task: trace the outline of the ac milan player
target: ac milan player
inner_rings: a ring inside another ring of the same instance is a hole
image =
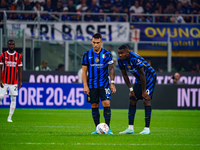
[[[9,94],[11,98],[10,110],[9,115],[7,121],[9,122],[13,122],[12,120],[12,116],[14,112],[16,105],[16,97],[18,94],[18,84],[20,89],[22,86],[22,57],[19,53],[14,50],[15,46],[15,44],[14,40],[9,40],[7,43],[8,50],[0,54],[0,87],[0,101],[2,100],[5,94],[7,94],[7,90],[9,89]],[[18,80],[19,77],[19,82]]]

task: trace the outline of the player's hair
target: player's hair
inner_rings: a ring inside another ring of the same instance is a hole
[[[7,45],[9,42],[14,42],[15,44],[15,41],[11,39],[7,41]]]
[[[117,49],[121,50],[124,49],[125,50],[129,50],[128,46],[126,45],[122,45]]]
[[[102,38],[101,34],[97,33],[96,32],[93,36],[93,38],[98,39],[100,38],[101,40]]]

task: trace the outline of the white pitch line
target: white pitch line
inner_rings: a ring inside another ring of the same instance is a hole
[[[146,143],[142,144],[133,144],[135,143],[129,144],[121,144],[117,143],[119,144],[113,143],[8,143],[4,144],[0,144],[1,145],[13,145],[17,144],[22,145],[88,145],[105,146],[103,145],[108,146],[123,146],[127,145],[132,146],[164,146],[162,145],[167,146],[200,146],[200,144],[144,144]]]
[[[78,126],[33,126],[36,127],[46,127],[44,128],[48,127],[51,128],[57,128],[55,127],[60,128],[71,128],[80,127]]]

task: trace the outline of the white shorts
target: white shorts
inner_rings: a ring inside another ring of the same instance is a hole
[[[18,94],[18,84],[4,84],[4,88],[0,87],[0,94],[4,96],[5,95],[7,94],[7,90],[9,89],[9,95],[13,95],[17,96]]]

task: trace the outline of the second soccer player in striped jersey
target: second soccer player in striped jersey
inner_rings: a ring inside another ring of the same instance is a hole
[[[120,134],[134,134],[133,123],[134,125],[134,119],[136,111],[136,105],[138,101],[139,100],[143,100],[143,102],[145,110],[145,127],[143,131],[139,133],[142,134],[150,134],[150,128],[149,130],[151,115],[151,101],[156,81],[156,73],[154,69],[148,64],[146,60],[137,54],[133,53],[134,52],[129,52],[129,48],[125,45],[123,45],[119,47],[118,52],[119,57],[118,60],[118,64],[122,73],[124,79],[126,83],[130,90],[129,97],[130,98],[129,105],[129,112],[128,116],[129,120],[129,124],[128,128],[124,131],[120,132]],[[128,71],[134,75],[136,79],[133,88],[129,80],[127,73],[127,71]]]
[[[12,120],[12,116],[14,112],[16,105],[16,97],[18,94],[18,87],[21,88],[22,86],[22,57],[19,53],[14,50],[15,46],[15,42],[13,40],[9,40],[7,43],[8,50],[2,53],[1,52],[0,59],[0,97],[0,101],[2,100],[8,89],[9,89],[9,94],[11,97],[10,111],[9,114],[7,121],[9,122],[13,122]]]
[[[114,83],[115,74],[114,69],[114,63],[112,59],[112,54],[108,51],[102,48],[101,49],[102,42],[103,43],[101,34],[97,33],[93,35],[92,40],[92,44],[93,48],[90,50],[84,53],[82,60],[82,76],[84,88],[84,93],[87,94],[87,100],[90,104],[91,102],[92,110],[92,114],[95,125],[96,127],[100,122],[99,103],[101,99],[104,109],[104,113],[105,123],[110,127],[111,110],[110,108],[111,92],[115,94],[116,90]],[[108,77],[110,73],[111,84],[109,83],[109,79]],[[110,128],[108,134],[113,134]],[[97,134],[96,129],[95,131],[90,134]],[[108,70],[109,68],[109,72],[108,74]],[[88,76],[87,74],[88,71]]]

